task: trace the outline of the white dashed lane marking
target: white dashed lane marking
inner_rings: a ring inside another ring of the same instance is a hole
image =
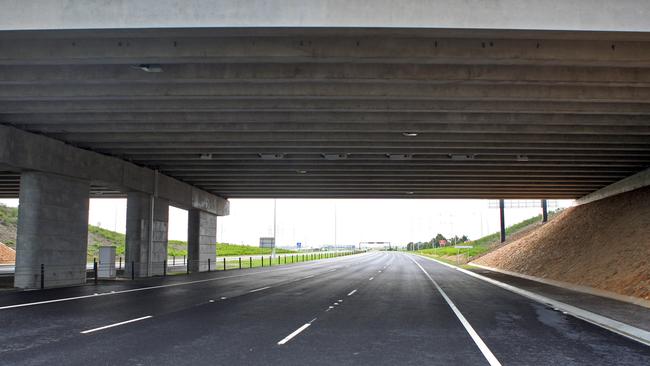
[[[122,325],[139,321],[151,318],[153,317],[150,315],[146,316],[121,322],[92,329],[79,332],[82,334],[87,334],[98,331]]]

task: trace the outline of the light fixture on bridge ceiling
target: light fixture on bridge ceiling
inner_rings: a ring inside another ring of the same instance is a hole
[[[408,160],[412,159],[412,155],[410,154],[386,154],[389,160],[398,160],[396,161]]]
[[[529,161],[529,159],[527,155],[517,155],[516,158],[517,161],[521,162],[525,162]]]
[[[279,160],[284,158],[284,154],[282,153],[266,154],[268,153],[262,153],[258,154],[261,159],[266,160]]]
[[[140,64],[135,67],[143,71],[151,73],[158,73],[163,72],[163,69],[161,65],[157,64]]]
[[[406,137],[414,137],[418,136],[418,133],[417,132],[407,131],[406,132],[402,132],[402,135]]]
[[[307,170],[297,170],[296,172],[299,174],[306,174],[307,172]]]
[[[203,153],[199,155],[199,159],[204,160],[211,160],[213,158],[213,154],[211,153]]]
[[[453,160],[473,160],[475,159],[475,155],[473,154],[448,154],[449,158]]]
[[[348,158],[348,154],[344,153],[339,153],[341,154],[322,154],[322,157],[327,160],[344,160]]]
[[[404,193],[408,195],[412,195],[415,193],[412,191],[408,191]]]

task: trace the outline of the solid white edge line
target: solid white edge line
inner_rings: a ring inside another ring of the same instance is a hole
[[[528,280],[542,283],[548,285],[562,288],[595,296],[603,297],[644,307],[650,309],[650,300],[645,300],[641,298],[629,296],[621,295],[612,292],[584,286],[577,285],[565,282],[532,276],[482,265],[473,262],[469,262],[468,265],[491,271],[505,274],[510,276],[522,278]]]
[[[358,291],[356,290],[358,289],[355,289],[351,291],[351,292],[347,294],[347,296],[351,296]]]
[[[276,343],[279,345],[283,345],[289,341],[307,328],[311,325],[311,322],[303,325],[287,336],[278,342]]]
[[[289,270],[304,267],[311,266],[314,264],[323,264],[323,262],[315,261],[302,265],[280,268],[271,270],[237,275],[227,276],[184,282],[153,286],[117,291],[113,291],[106,293],[94,294],[65,298],[56,299],[27,303],[16,304],[12,305],[0,306],[0,310],[4,310],[16,308],[40,305],[61,302],[77,300],[96,297],[121,294],[134,292],[145,291],[163,288],[180,286],[221,280],[226,279],[263,274],[270,272]],[[353,259],[350,257],[365,255],[370,253],[365,252],[353,255],[352,255],[344,259]]]
[[[129,320],[112,324],[110,325],[100,327],[88,330],[83,331],[79,332],[82,334],[86,334],[106,329],[122,325],[139,321],[147,319],[154,317],[150,315],[146,316]]]
[[[438,284],[420,264],[412,258],[408,258],[419,267],[429,280],[433,283],[435,287],[442,296],[454,313],[479,349],[491,366],[501,366],[501,364],[476,332],[471,325],[447,295]]]
[[[271,288],[271,286],[266,286],[264,287],[252,290],[249,291],[249,293],[257,292],[260,291],[265,290]]]
[[[582,320],[646,345],[650,347],[650,332],[586,310],[522,289],[481,275],[425,256],[417,255],[424,259],[430,260],[465,274],[497,286],[545,305],[554,307],[571,315]]]

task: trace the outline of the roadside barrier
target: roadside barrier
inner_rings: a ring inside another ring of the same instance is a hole
[[[174,275],[184,273],[188,274],[200,272],[206,272],[249,269],[259,267],[271,266],[278,265],[289,265],[296,263],[326,259],[355,254],[363,252],[358,250],[349,251],[290,254],[283,254],[267,256],[260,255],[254,256],[248,256],[248,262],[244,256],[234,257],[220,257],[221,265],[216,264],[217,258],[200,261],[188,261],[184,255],[182,262],[174,256],[164,260],[151,263],[131,261],[127,261],[122,257],[117,257],[112,263],[103,263],[94,258],[92,262],[84,267],[67,265],[55,265],[43,263],[34,268],[22,267],[16,271],[15,276],[23,276],[29,278],[34,287],[43,289],[53,287],[68,285],[71,279],[81,279],[85,278],[97,285],[100,281],[116,279],[128,279],[135,280],[136,278]]]

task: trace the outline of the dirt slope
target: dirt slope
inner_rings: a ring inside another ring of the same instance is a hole
[[[12,248],[15,248],[15,241],[16,237],[17,229],[16,225],[10,224],[0,221],[0,242],[2,242],[6,245]]]
[[[4,244],[0,242],[0,264],[13,263],[15,262],[15,251],[9,247]]]
[[[588,286],[631,296],[650,299],[650,187],[644,188],[588,204],[567,209],[548,223],[522,238],[511,243],[474,261],[479,264],[534,276]]]

